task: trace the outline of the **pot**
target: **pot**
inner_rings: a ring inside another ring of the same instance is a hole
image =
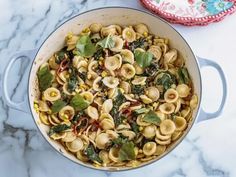
[[[162,155],[151,161],[142,164],[141,167],[159,160],[173,150],[184,138],[188,133],[194,123],[214,118],[220,115],[223,109],[226,100],[227,90],[226,80],[223,72],[220,66],[215,62],[195,56],[191,48],[182,36],[165,21],[156,16],[146,12],[130,8],[122,7],[106,7],[92,10],[82,13],[66,21],[53,32],[52,32],[38,49],[22,51],[13,56],[6,68],[3,78],[3,99],[8,106],[15,109],[26,112],[31,113],[34,120],[40,132],[49,144],[57,151],[64,156],[76,163],[87,167],[109,171],[118,171],[130,169],[132,167],[96,167],[90,164],[87,164],[80,161],[73,155],[66,151],[58,142],[54,141],[47,136],[48,127],[43,124],[39,124],[39,117],[33,107],[34,103],[34,99],[37,95],[39,93],[37,83],[36,84],[37,71],[40,65],[48,60],[49,57],[56,51],[62,48],[64,44],[64,37],[68,32],[72,32],[76,34],[89,25],[94,22],[101,23],[104,25],[114,24],[127,25],[140,23],[144,23],[149,26],[151,33],[170,38],[172,47],[176,48],[183,56],[186,60],[186,65],[192,78],[194,85],[194,92],[198,95],[199,101],[198,105],[193,114],[193,119],[181,138],[177,141]],[[200,69],[206,66],[214,67],[218,71],[223,87],[223,94],[220,106],[217,111],[210,113],[205,112],[201,107],[202,89],[202,82]],[[31,64],[26,72],[29,74],[28,85],[28,98],[19,103],[12,101],[8,92],[7,81],[9,76],[9,72],[15,61],[23,58],[27,58]]]

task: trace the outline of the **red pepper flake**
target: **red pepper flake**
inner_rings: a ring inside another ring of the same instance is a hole
[[[57,70],[57,75],[58,75],[62,72],[69,67],[69,61],[67,59],[63,59],[59,66],[59,68]]]
[[[96,120],[91,123],[92,127],[91,125],[91,131],[97,131],[98,129],[99,127],[100,129],[100,123]]]
[[[129,44],[126,40],[125,42],[125,48],[128,49],[129,49]]]

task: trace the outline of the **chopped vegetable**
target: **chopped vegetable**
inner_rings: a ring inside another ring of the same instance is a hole
[[[140,67],[144,68],[150,65],[153,58],[153,57],[152,53],[149,52],[135,51],[134,54],[135,59],[137,63]]]
[[[63,49],[59,51],[54,54],[55,60],[56,63],[59,64],[63,61],[61,60],[63,60],[67,57],[66,54],[66,49],[63,48]]]
[[[150,66],[149,66],[145,68],[145,72],[144,75],[147,76],[153,76],[157,73],[159,66],[157,62],[151,62]]]
[[[82,110],[86,109],[89,105],[87,101],[85,100],[84,99],[80,94],[77,94],[71,99],[70,104],[75,110]]]
[[[176,83],[175,78],[174,76],[167,73],[164,73],[162,77],[157,79],[156,83],[158,84],[156,85],[162,85],[164,89],[164,92],[171,87],[171,85]]]
[[[96,52],[96,48],[95,46],[91,41],[90,37],[88,35],[84,35],[80,37],[76,44],[76,48],[78,49],[79,55],[85,57],[89,57],[94,56],[92,55]]]
[[[145,87],[140,85],[132,85],[131,87],[132,93],[136,94],[140,94],[140,95],[144,93],[144,91]]]
[[[145,38],[141,38],[137,40],[131,43],[130,42],[129,48],[132,52],[133,51],[137,48],[144,48],[144,45],[146,41]]]
[[[182,84],[189,84],[190,80],[188,70],[187,72],[187,68],[183,67],[178,69],[179,83]]]
[[[136,122],[132,122],[131,125],[132,130],[137,134],[138,132],[139,134],[139,127],[137,123]]]
[[[103,48],[113,48],[115,45],[115,41],[112,39],[111,35],[108,35],[108,36],[100,41],[95,45],[97,45]]]
[[[134,146],[133,142],[127,142],[125,143],[121,146],[121,147],[119,151],[119,159],[122,161],[130,160],[134,160],[135,158]]]
[[[50,71],[48,66],[45,66],[43,67],[39,70],[37,74],[39,83],[39,88],[41,92],[44,91],[51,86],[53,80],[53,76]]]
[[[158,124],[162,121],[161,120],[154,111],[150,111],[143,117],[143,121],[157,125],[160,125]]]
[[[66,130],[71,128],[71,127],[65,124],[58,124],[60,125],[52,126],[49,131],[49,136],[53,135],[55,133],[60,133],[65,131]]]
[[[134,111],[137,115],[141,114],[146,113],[150,110],[146,108],[141,108],[139,109],[138,109]]]
[[[103,54],[103,49],[101,48],[97,50],[94,54],[94,58],[97,60],[99,60],[101,56],[102,58]]]
[[[103,162],[100,158],[98,154],[95,152],[95,147],[94,149],[93,145],[90,144],[85,151],[87,156],[91,161],[95,161],[99,163],[102,163]]]
[[[54,102],[51,108],[52,113],[55,114],[53,113],[57,113],[67,104],[65,102],[61,100],[58,100]]]
[[[78,77],[77,79],[78,72],[76,68],[72,67],[71,66],[70,71],[71,71],[69,79],[67,88],[69,92],[73,92],[76,88],[78,83]]]

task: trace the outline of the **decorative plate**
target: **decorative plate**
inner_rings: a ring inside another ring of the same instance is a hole
[[[164,18],[168,21],[173,23],[177,23],[190,26],[197,25],[206,25],[210,23],[219,21],[223,19],[226,15],[233,13],[236,9],[236,0],[140,0],[143,5],[147,8],[160,16]]]

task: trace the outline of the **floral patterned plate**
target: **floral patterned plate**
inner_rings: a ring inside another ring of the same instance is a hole
[[[206,25],[210,23],[219,21],[223,19],[226,15],[233,13],[236,9],[236,0],[140,0],[143,5],[150,10],[169,21],[173,23],[177,23],[190,26],[197,25]]]

